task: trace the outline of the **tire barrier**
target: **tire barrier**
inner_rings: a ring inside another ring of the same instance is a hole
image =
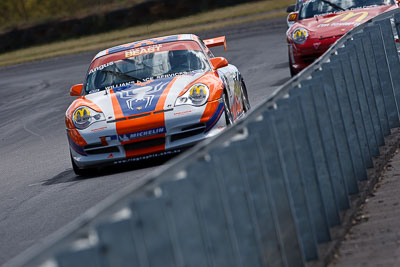
[[[396,41],[400,25],[400,12],[396,10],[381,15],[347,33],[316,62],[280,88],[265,102],[250,113],[248,117],[212,140],[208,140],[174,160],[173,164],[150,175],[139,185],[134,185],[89,211],[62,232],[50,239],[45,247],[37,247],[21,256],[17,266],[43,266],[47,262],[59,267],[99,266],[105,267],[132,266],[148,267],[189,266],[194,267],[271,266],[305,266],[308,261],[319,259],[318,245],[331,240],[330,228],[341,224],[341,212],[350,208],[349,195],[359,193],[359,181],[367,180],[367,169],[373,167],[373,157],[379,156],[379,147],[384,145],[384,137],[391,134],[391,130],[400,126],[398,105],[400,98],[400,61]]]

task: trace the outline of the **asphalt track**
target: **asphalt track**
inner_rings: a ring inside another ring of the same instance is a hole
[[[38,62],[19,65],[0,69],[0,231],[0,266],[34,244],[42,242],[45,237],[59,229],[108,196],[129,184],[134,183],[164,162],[148,163],[139,166],[128,166],[121,170],[109,169],[95,177],[83,179],[75,176],[71,168],[64,122],[64,113],[73,99],[69,94],[70,86],[83,80],[85,71],[96,52],[82,53]],[[228,42],[228,51],[218,48],[212,49],[216,55],[226,57],[230,63],[235,64],[243,74],[248,88],[250,101],[253,106],[260,104],[266,98],[280,85],[289,79],[287,52],[285,40],[285,17],[230,27],[210,32],[200,33],[200,37],[205,38],[226,35]]]

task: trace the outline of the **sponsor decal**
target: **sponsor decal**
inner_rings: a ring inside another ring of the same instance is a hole
[[[114,156],[115,155],[111,154],[106,158],[109,159],[114,158]]]
[[[151,154],[137,157],[125,159],[123,160],[114,161],[114,164],[122,164],[131,162],[135,162],[143,160],[146,160],[163,156],[172,155],[179,153],[183,150],[179,149],[174,149],[176,150],[171,150],[158,153]]]
[[[93,132],[97,132],[102,131],[108,128],[107,127],[107,126],[99,128],[90,130]]]
[[[191,111],[193,110],[189,110],[182,112],[178,112],[174,113],[174,116],[181,116],[186,115],[193,112]]]
[[[360,25],[369,15],[369,13],[365,11],[359,12],[355,12],[352,11],[344,13],[337,14],[337,15],[327,19],[322,23],[318,25],[318,28],[327,27],[335,27],[348,26],[352,27]]]
[[[162,44],[158,44],[160,45],[155,45],[146,47],[133,49],[126,51],[125,52],[125,57],[128,58],[144,54],[149,54],[157,52],[159,52],[162,47]]]
[[[317,50],[318,50],[321,44],[321,42],[317,42],[313,44],[313,45],[316,51]]]
[[[156,79],[169,78],[181,75],[185,75],[194,74],[193,72],[189,73],[190,72],[180,72],[176,73],[168,74],[159,75],[155,77]]]
[[[73,117],[74,115],[74,120],[78,123],[83,123],[87,121],[90,117],[90,113],[89,109],[85,107],[80,107],[82,108],[79,108],[75,111]]]
[[[163,43],[167,42],[176,41],[178,40],[178,36],[170,36],[166,37],[163,37],[152,39],[147,40],[143,41],[134,42],[123,45],[118,46],[113,48],[110,48],[108,51],[109,54],[122,51],[127,49],[134,48],[142,47],[155,44]]]
[[[125,87],[121,87],[114,90],[116,96],[119,103],[124,116],[136,115],[137,114],[154,111],[161,96],[168,85],[174,78],[169,78],[167,79],[153,80],[144,86],[140,84],[133,84],[129,86]]]
[[[302,44],[307,40],[308,36],[308,31],[306,29],[302,28],[298,28],[293,31],[292,36],[293,41],[298,44]]]
[[[160,134],[166,133],[166,128],[164,127],[160,127],[156,128],[143,131],[131,133],[127,134],[110,136],[105,139],[108,141],[113,141],[118,140],[121,142],[128,141],[141,138],[147,137]]]
[[[111,62],[104,64],[93,69],[89,71],[89,75],[97,71],[102,70],[105,68],[114,64],[114,62]]]
[[[352,12],[342,13],[341,13],[335,16],[324,21],[324,23],[329,23],[338,19],[341,18],[340,20],[341,22],[345,22],[355,17],[357,17],[357,19],[353,21],[356,22],[361,22],[368,17],[369,13],[364,11],[360,12],[354,12],[350,11]]]
[[[124,87],[128,86],[132,84],[135,84],[135,81],[128,81],[130,82],[121,83],[116,85],[112,85],[104,88],[107,90],[112,89],[120,87]]]

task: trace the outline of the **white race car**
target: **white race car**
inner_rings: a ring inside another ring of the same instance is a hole
[[[222,45],[226,46],[225,36],[203,41],[194,35],[185,34],[164,37],[135,42],[111,48],[101,52],[94,58],[87,73],[85,83],[73,86],[70,92],[71,96],[79,96],[68,108],[65,118],[73,168],[77,175],[88,175],[91,169],[104,164],[117,164],[137,161],[175,153],[204,139],[215,135],[240,118],[250,109],[245,84],[237,68],[229,64],[225,58],[214,57],[209,47]]]

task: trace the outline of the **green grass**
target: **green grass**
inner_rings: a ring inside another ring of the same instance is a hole
[[[138,26],[80,38],[22,49],[0,55],[0,66],[12,65],[21,63],[70,54],[79,53],[87,51],[100,50],[117,45],[125,43],[157,36],[169,35],[179,33],[192,33],[215,29],[237,24],[283,16],[287,13],[281,9],[293,4],[294,0],[267,0],[258,2],[239,5],[202,13],[183,18],[163,21],[147,25]]]

